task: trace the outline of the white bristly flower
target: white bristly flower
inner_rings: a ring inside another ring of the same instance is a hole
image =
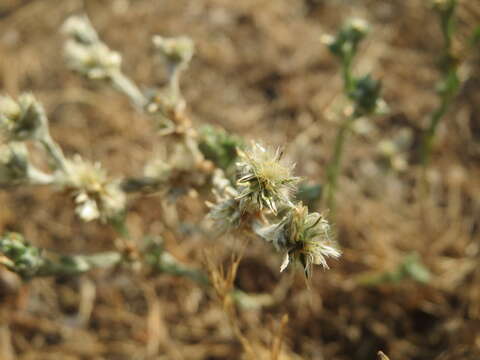
[[[261,237],[267,241],[272,242],[277,250],[285,252],[285,256],[281,266],[280,271],[284,271],[292,261],[300,261],[308,278],[310,275],[312,265],[316,264],[328,269],[327,258],[337,258],[341,255],[340,251],[336,248],[332,238],[330,225],[326,219],[318,213],[309,213],[307,207],[299,204],[288,212],[286,216],[278,223],[264,226],[258,225],[253,230]]]
[[[84,160],[78,155],[67,163],[67,171],[60,180],[60,183],[67,188],[71,189],[75,193],[76,213],[85,221],[90,221],[96,219],[106,220],[115,216],[122,212],[125,208],[126,198],[125,194],[120,188],[118,183],[108,179],[106,171],[101,167],[100,163],[91,163]]]
[[[240,207],[243,212],[262,211],[265,207],[276,214],[280,207],[285,206],[292,206],[291,197],[299,178],[292,175],[293,165],[282,161],[282,154],[279,149],[272,151],[263,147],[258,144],[254,144],[250,150],[246,151],[238,150],[240,160],[237,162],[239,196],[237,198],[240,202]]]

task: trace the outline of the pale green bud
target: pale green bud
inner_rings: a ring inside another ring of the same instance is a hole
[[[64,23],[61,30],[68,36],[74,39],[78,42],[85,44],[91,44],[95,43],[99,41],[98,36],[90,21],[86,15],[76,15],[68,18]]]
[[[72,40],[68,40],[65,46],[64,52],[67,65],[73,70],[91,79],[107,79],[111,76],[112,72],[120,71],[121,61],[121,55],[117,52],[110,50],[105,44],[98,42],[91,45],[86,45]]]
[[[188,64],[193,56],[194,52],[194,45],[193,41],[189,38],[185,36],[175,37],[169,38],[163,37],[159,35],[155,35],[152,39],[155,48],[166,60],[169,65],[176,66],[184,66]]]
[[[47,121],[44,110],[41,104],[36,100],[32,94],[26,93],[19,96],[18,100],[14,101],[11,97],[0,96],[0,128],[7,140],[12,141],[22,141],[30,139],[38,139],[42,138],[47,130]]]

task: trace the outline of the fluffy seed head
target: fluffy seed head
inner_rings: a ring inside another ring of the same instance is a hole
[[[280,206],[291,206],[290,197],[300,178],[292,176],[293,165],[288,164],[282,161],[282,154],[279,150],[271,151],[255,143],[249,151],[238,150],[240,160],[237,164],[239,193],[240,207],[243,212],[248,212],[261,210],[267,208],[276,214]]]
[[[281,267],[281,271],[285,270],[291,261],[297,261],[301,263],[305,270],[305,274],[309,277],[311,273],[311,268],[314,264],[329,268],[325,258],[331,257],[337,258],[341,255],[340,251],[335,247],[332,239],[331,228],[327,220],[319,213],[309,213],[307,207],[300,204],[290,210],[284,218],[279,223],[262,227],[258,226],[255,230],[258,235],[270,242],[279,250],[285,252],[285,257]]]

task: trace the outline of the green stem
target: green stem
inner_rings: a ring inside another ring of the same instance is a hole
[[[54,176],[47,174],[33,166],[34,165],[29,165],[27,171],[28,184],[31,185],[50,185],[54,183]]]
[[[348,97],[350,91],[352,90],[353,86],[353,77],[351,69],[353,57],[353,55],[354,54],[350,55],[347,54],[342,58],[341,63],[341,67],[342,75],[344,86],[344,92],[347,97]]]
[[[345,119],[345,120],[338,130],[338,132],[335,141],[334,149],[334,153],[331,161],[328,166],[327,171],[327,181],[325,195],[326,202],[329,209],[333,212],[335,209],[335,194],[337,187],[338,178],[340,170],[341,164],[341,160],[344,148],[345,141],[352,124],[357,117],[356,114],[352,114],[352,115]]]
[[[162,184],[160,181],[152,177],[130,177],[132,178],[127,178],[123,180],[121,184],[121,188],[124,192],[128,193],[141,192],[149,192],[158,191]]]
[[[422,143],[421,154],[421,162],[423,167],[426,168],[429,163],[433,144],[437,130],[439,124],[441,120],[445,115],[449,108],[452,102],[456,92],[457,86],[455,88],[449,89],[446,94],[442,96],[440,104],[438,108],[431,114],[430,119],[429,125],[424,135]]]
[[[0,264],[25,279],[31,279],[36,277],[77,276],[96,268],[110,268],[121,264],[125,259],[121,252],[111,251],[87,255],[61,255],[32,246],[25,241],[22,235],[15,233],[9,233],[0,238]],[[181,263],[162,248],[157,246],[143,249],[144,261],[154,272],[163,273],[175,276],[185,277],[204,287],[208,288],[212,286],[208,277],[204,272]],[[242,307],[259,307],[273,304],[273,298],[268,294],[249,294],[234,288],[233,293],[235,302]]]
[[[68,171],[67,166],[67,161],[60,146],[53,140],[49,132],[47,132],[39,141],[42,145],[46,151],[50,158],[51,167],[54,169],[59,169],[65,173]]]
[[[335,141],[333,156],[327,168],[327,179],[326,186],[323,198],[326,203],[328,208],[333,214],[335,210],[335,193],[337,188],[337,184],[341,163],[341,159],[346,138],[349,131],[354,120],[358,117],[356,113],[354,113],[346,118],[338,130]],[[352,61],[356,52],[353,48],[352,51],[346,53],[341,59],[341,69],[343,81],[343,90],[346,97],[348,97],[354,86],[354,80],[352,72]]]
[[[126,239],[131,239],[130,232],[126,223],[126,214],[120,214],[115,217],[109,219],[109,222],[117,233],[118,234],[123,238]]]
[[[112,83],[113,87],[114,87],[119,91],[126,95],[137,108],[142,109],[146,106],[147,102],[146,98],[134,82],[131,80],[120,71],[115,71],[110,74],[110,79]]]
[[[440,25],[442,32],[444,43],[444,48],[443,61],[446,63],[442,64],[443,72],[442,87],[444,87],[441,92],[439,105],[430,116],[429,125],[423,136],[420,155],[422,165],[425,170],[429,163],[433,144],[439,123],[447,112],[459,88],[459,83],[457,71],[457,66],[454,58],[452,54],[452,42],[456,24],[455,13],[457,2],[452,0],[449,8],[443,12],[439,14],[440,18]]]
[[[155,261],[150,264],[155,271],[162,273],[166,273],[177,276],[186,277],[203,286],[209,286],[210,284],[209,280],[207,275],[199,270],[192,268],[182,264],[175,259],[170,253],[163,251]]]
[[[46,259],[34,275],[35,277],[56,276],[77,276],[96,268],[109,268],[119,264],[122,260],[122,254],[115,252],[103,252],[90,255],[81,255],[61,256],[58,261],[53,261]]]

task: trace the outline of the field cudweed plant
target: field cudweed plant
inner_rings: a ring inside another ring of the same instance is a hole
[[[101,40],[88,18],[84,15],[69,17],[61,29],[67,38],[64,49],[65,61],[71,70],[91,81],[103,81],[127,96],[135,107],[151,119],[165,150],[146,163],[144,173],[135,178],[112,178],[99,162],[88,161],[79,154],[67,156],[50,134],[47,114],[40,102],[31,94],[22,94],[16,99],[6,96],[0,97],[0,123],[3,142],[0,149],[0,187],[50,185],[52,189],[65,191],[70,194],[76,214],[85,222],[98,220],[115,228],[121,236],[131,240],[126,225],[128,194],[138,192],[154,192],[163,194],[162,202],[193,190],[206,195],[212,191],[216,200],[209,204],[210,210],[207,217],[218,235],[230,234],[239,237],[263,239],[285,255],[280,270],[284,271],[289,264],[299,263],[309,277],[315,264],[328,268],[327,258],[336,258],[340,256],[326,218],[294,200],[300,178],[293,175],[294,165],[286,161],[280,149],[271,149],[255,143],[246,148],[240,139],[213,128],[195,129],[185,112],[186,102],[181,93],[180,80],[194,53],[194,43],[187,37],[166,38],[158,35],[153,37],[153,45],[156,52],[162,59],[167,69],[168,83],[165,88],[143,91],[121,71],[122,57]],[[109,267],[132,261],[132,250],[116,249],[105,253],[66,256],[38,248],[18,234],[9,232],[0,237],[0,263],[27,279],[39,276],[78,275],[97,267]],[[145,265],[161,272],[188,277],[202,284],[210,283],[203,272],[180,263],[163,246],[162,241],[157,239],[135,249],[138,257]],[[373,105],[362,102],[365,96],[362,92],[376,91],[376,84],[367,79],[355,79],[350,96],[359,99],[357,112],[369,111]],[[49,171],[41,170],[32,163],[31,152],[43,147],[42,154],[49,165]]]

